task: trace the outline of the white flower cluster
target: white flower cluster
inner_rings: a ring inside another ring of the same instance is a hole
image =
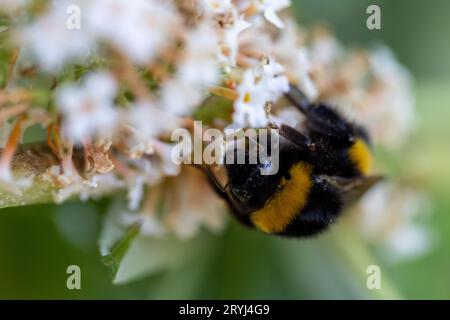
[[[23,42],[30,46],[39,63],[44,69],[51,70],[59,69],[74,58],[81,61],[97,50],[97,46],[101,41],[105,41],[126,53],[134,62],[144,64],[156,55],[159,49],[169,41],[177,24],[177,15],[170,2],[166,2],[142,0],[127,1],[119,0],[101,0],[97,1],[77,0],[70,1],[64,0],[52,2],[49,6],[48,11],[33,23],[25,28],[23,34]]]
[[[167,137],[175,127],[188,127],[196,108],[212,94],[231,100],[230,120],[215,121],[220,129],[227,127],[264,127],[271,121],[291,122],[301,118],[300,113],[279,102],[291,83],[297,85],[311,101],[322,100],[337,101],[368,126],[378,143],[393,145],[402,141],[409,129],[413,103],[408,75],[385,48],[366,53],[347,49],[325,30],[319,28],[306,32],[282,10],[290,6],[290,0],[194,0],[188,1],[128,0],[63,0],[50,2],[36,14],[24,1],[4,1],[0,2],[0,12],[29,14],[32,18],[9,34],[21,52],[17,64],[26,66],[25,75],[37,70],[40,79],[28,87],[49,90],[48,79],[52,79],[50,106],[43,115],[30,117],[32,108],[22,105],[11,107],[0,116],[6,136],[0,160],[0,186],[13,184],[11,159],[26,125],[40,123],[48,130],[49,145],[61,163],[50,168],[43,178],[58,187],[54,200],[60,202],[78,193],[84,199],[117,188],[128,188],[129,210],[145,213],[136,219],[150,217],[145,228],[151,234],[166,229],[183,236],[191,235],[201,224],[217,230],[220,224],[212,216],[217,210],[206,208],[201,201],[186,203],[185,199],[194,199],[192,188],[179,188],[170,176],[181,175],[174,181],[196,180],[191,175],[170,160],[171,145]],[[168,200],[167,219],[159,219],[155,213],[155,198],[148,200],[147,189],[153,194],[162,190],[176,190]],[[23,100],[15,98],[14,91],[23,89],[13,77],[8,85],[9,94],[0,93],[0,105]],[[82,168],[73,160],[81,148],[84,161]],[[155,221],[163,226],[155,227]]]
[[[0,3],[0,13],[4,12],[9,14],[13,14],[16,13],[26,5],[28,4],[29,0],[2,0]]]
[[[271,42],[267,42],[268,47],[258,47],[241,50],[244,32],[266,25],[276,29],[285,27],[278,13],[289,5],[290,1],[239,1],[203,0],[199,1],[111,0],[50,1],[35,17],[25,2],[2,2],[0,11],[12,14],[33,15],[29,22],[15,28],[12,39],[22,49],[18,64],[34,62],[43,78],[49,75],[61,80],[56,82],[51,94],[56,113],[47,114],[52,123],[46,123],[53,152],[62,162],[48,169],[41,179],[57,187],[53,198],[59,203],[77,194],[85,199],[116,187],[127,187],[130,210],[142,209],[146,186],[156,187],[164,177],[178,175],[181,169],[170,159],[171,145],[164,137],[184,122],[203,101],[211,88],[222,87],[235,92],[234,112],[231,125],[238,127],[262,127],[268,124],[270,114],[269,109],[288,89],[288,79],[284,74],[284,69],[275,59],[269,49]],[[17,195],[23,188],[22,180],[14,182],[10,164],[13,153],[26,126],[17,120],[15,127],[5,123],[5,147],[11,149],[2,155],[2,181],[9,186],[17,184],[13,189]],[[82,169],[73,160],[81,146],[84,154],[85,163]],[[83,70],[76,78],[64,78],[65,71],[72,69]],[[181,230],[176,221],[169,220],[173,230]],[[197,219],[195,225],[202,224],[202,219]]]
[[[238,97],[235,103],[235,112],[233,118],[234,124],[240,127],[244,127],[248,125],[252,127],[265,127],[268,123],[268,116],[267,103],[275,102],[280,98],[281,94],[289,90],[289,83],[286,77],[282,75],[283,67],[278,63],[265,59],[259,67],[245,71],[242,81],[238,88]]]
[[[427,197],[419,190],[409,187],[406,188],[392,182],[385,182],[376,186],[365,195],[359,205],[361,209],[357,220],[361,234],[368,240],[377,243],[381,243],[384,247],[388,259],[394,262],[407,259],[413,259],[424,253],[434,245],[434,235],[430,229],[417,222],[428,216],[425,213],[429,214],[431,208]]]

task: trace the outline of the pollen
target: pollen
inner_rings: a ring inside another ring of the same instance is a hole
[[[247,94],[246,92],[243,98],[244,103],[248,103],[246,104],[250,103],[251,99],[251,95],[248,91]]]

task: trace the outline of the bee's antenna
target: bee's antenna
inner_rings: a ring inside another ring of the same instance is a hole
[[[311,108],[311,104],[308,98],[307,97],[297,86],[290,84],[289,89],[289,90],[285,95],[287,99],[303,113],[307,114]]]

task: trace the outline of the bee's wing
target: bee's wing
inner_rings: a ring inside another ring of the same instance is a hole
[[[320,178],[322,179],[332,186],[336,187],[337,189],[341,190],[344,197],[344,202],[346,205],[350,205],[355,202],[367,191],[372,187],[379,182],[385,178],[380,175],[376,175],[359,177],[349,178],[334,176],[321,175]]]

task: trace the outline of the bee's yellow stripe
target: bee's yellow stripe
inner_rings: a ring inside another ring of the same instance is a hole
[[[371,169],[373,161],[372,155],[366,143],[361,139],[357,139],[349,150],[349,155],[350,159],[356,166],[361,173],[365,175],[368,174]]]
[[[312,166],[304,162],[299,162],[292,167],[289,171],[291,179],[287,180],[283,179],[282,183],[282,187],[272,198],[268,200],[263,208],[253,213],[250,218],[254,225],[261,230],[267,233],[279,233],[283,231],[307,204],[308,197],[312,186],[311,176]]]

